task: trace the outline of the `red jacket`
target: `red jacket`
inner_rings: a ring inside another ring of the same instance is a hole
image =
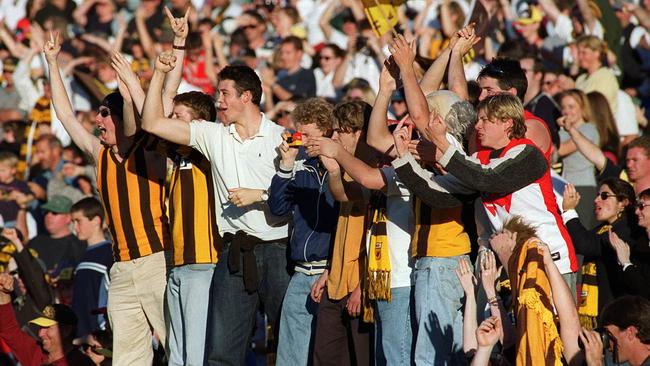
[[[19,362],[24,366],[39,366],[43,365],[66,366],[86,366],[95,366],[91,359],[82,353],[76,348],[66,354],[66,356],[49,364],[47,355],[33,338],[24,333],[17,322],[12,305],[8,304],[0,305],[0,337],[9,347]]]

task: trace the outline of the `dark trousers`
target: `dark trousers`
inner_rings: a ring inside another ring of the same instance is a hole
[[[318,308],[317,323],[314,347],[313,362],[314,366],[332,365],[337,366],[354,365],[365,366],[374,364],[373,357],[372,325],[363,322],[361,317],[350,318],[346,308],[349,295],[339,300],[330,299],[326,288]]]
[[[287,288],[290,277],[287,269],[287,248],[285,243],[267,243],[256,246],[254,250],[257,264],[258,290],[253,293],[249,293],[244,289],[243,271],[243,255],[240,259],[240,271],[234,274],[230,273],[227,260],[230,248],[230,243],[226,242],[221,257],[214,270],[211,287],[206,343],[206,365],[224,365],[239,366],[244,364],[246,350],[250,344],[250,340],[258,307],[262,303],[269,323],[276,327],[279,323],[279,318],[282,301]]]

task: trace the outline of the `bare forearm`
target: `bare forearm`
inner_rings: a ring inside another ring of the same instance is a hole
[[[328,184],[334,198],[336,200],[340,202],[345,202],[349,200],[345,192],[345,188],[342,179],[341,172],[339,171],[337,172],[330,172],[329,177]]]
[[[420,82],[420,87],[425,95],[427,95],[432,92],[438,90],[443,79],[449,60],[451,54],[451,50],[447,47],[438,57],[429,69],[428,69]]]
[[[155,70],[150,82],[143,109],[142,122],[142,128],[146,131],[153,133],[157,123],[155,122],[160,118],[164,118],[164,113],[162,103],[162,92],[165,76],[162,72]]]
[[[465,293],[466,298],[465,303],[465,307],[463,315],[463,351],[466,353],[477,349],[478,345],[475,333],[478,326],[477,319],[477,305],[473,290],[471,293]]]
[[[453,50],[451,53],[448,76],[449,80],[449,89],[455,93],[464,100],[468,100],[469,98],[467,83],[466,79],[462,60],[463,56],[459,51]]]
[[[369,166],[346,151],[344,149],[340,148],[336,158],[337,161],[346,172],[357,182],[366,188],[371,189],[378,190],[385,189],[386,183],[379,169],[373,168]]]
[[[638,20],[642,27],[643,27],[647,30],[650,31],[650,14],[646,10],[639,6],[635,6],[634,10],[634,14]]]
[[[349,65],[352,60],[352,56],[348,53],[340,65],[336,69],[332,80],[332,84],[335,88],[339,88],[343,86],[345,75],[349,66]]]
[[[408,67],[401,71],[405,94],[409,114],[412,120],[415,124],[419,132],[423,135],[428,123],[429,108],[423,91],[418,84],[415,73],[412,66]]]
[[[383,153],[388,152],[393,146],[393,139],[386,123],[389,104],[392,96],[392,92],[387,90],[382,90],[381,86],[373,107],[368,127],[368,136],[367,140],[370,146]]]
[[[173,48],[173,53],[176,58],[176,63],[174,67],[165,77],[163,96],[163,105],[164,115],[168,116],[172,113],[173,105],[173,99],[176,95],[181,82],[185,51],[184,49]],[[175,37],[173,45],[184,47],[185,43],[185,38],[181,38]]]
[[[569,132],[575,148],[581,152],[588,160],[594,164],[596,168],[600,171],[605,167],[606,162],[606,158],[604,154],[600,148],[585,137],[579,130],[575,129],[571,129]],[[561,157],[563,155],[560,153]]]
[[[74,113],[63,82],[57,62],[49,62],[49,72],[52,94],[52,102],[57,116],[72,139],[77,146],[95,159],[99,149],[99,142],[96,137],[87,132],[85,128],[78,122]]]
[[[293,96],[293,94],[285,89],[281,86],[277,84],[275,84],[271,86],[271,91],[272,89],[273,93],[279,100],[284,101],[291,99]]]
[[[151,60],[155,60],[156,54],[153,41],[147,29],[146,24],[144,20],[137,15],[135,21],[137,31],[140,38],[140,42],[147,56]]]
[[[574,297],[564,279],[556,266],[553,262],[549,263],[545,263],[545,269],[550,283],[553,301],[559,320],[559,324],[560,336],[564,346],[563,352],[566,360],[569,360],[571,365],[578,364],[574,358],[580,353],[578,342],[578,335],[581,329],[575,302]]]

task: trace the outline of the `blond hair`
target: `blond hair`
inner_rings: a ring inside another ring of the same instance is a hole
[[[588,99],[585,93],[578,89],[570,89],[563,92],[557,97],[557,101],[561,103],[562,99],[566,97],[570,97],[575,100],[578,105],[580,106],[581,110],[582,117],[585,122],[592,122],[591,107]]]
[[[485,110],[487,117],[491,120],[505,121],[510,119],[514,122],[509,132],[508,137],[511,139],[525,137],[526,129],[524,114],[524,108],[519,98],[508,93],[501,93],[489,97],[480,102],[477,109],[480,110]]]

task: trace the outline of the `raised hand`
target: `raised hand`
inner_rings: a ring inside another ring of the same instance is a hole
[[[589,330],[582,328],[580,333],[578,334],[581,341],[584,346],[585,356],[588,365],[604,365],[603,354],[604,346],[600,334],[595,331]]]
[[[436,163],[436,146],[431,142],[427,140],[422,139],[418,140],[412,140],[409,145],[409,151],[413,156],[416,160],[428,164],[432,164]]]
[[[472,293],[473,295],[477,281],[473,273],[472,265],[464,258],[460,258],[458,261],[458,266],[456,270],[456,274],[460,282],[463,289],[466,294]]]
[[[576,208],[581,198],[574,185],[568,183],[565,188],[563,195],[563,200],[562,207],[563,211],[571,210]]]
[[[168,19],[169,19],[172,30],[176,38],[185,39],[187,38],[189,32],[189,28],[188,21],[191,7],[188,6],[187,10],[183,17],[179,18],[175,18],[172,14],[168,7],[164,8]]]
[[[281,159],[281,166],[285,168],[293,168],[296,157],[298,153],[299,149],[295,148],[291,148],[286,141],[283,141],[278,148],[280,153]]]
[[[117,52],[113,52],[111,55],[111,65],[121,80],[128,85],[139,85],[140,82],[137,76],[133,71],[130,63],[121,53]]]
[[[13,276],[12,276],[7,273],[0,273],[0,292],[5,294],[9,294],[13,292],[14,286],[14,280]]]
[[[495,283],[502,269],[497,267],[496,260],[494,253],[490,250],[488,250],[483,257],[483,259],[481,262],[481,279],[482,285],[485,290],[486,294],[488,298],[496,296]]]
[[[170,51],[163,51],[158,57],[155,64],[155,69],[164,73],[167,73],[174,69],[177,60],[175,55]]]
[[[477,341],[479,346],[484,347],[492,347],[497,343],[501,336],[503,332],[500,319],[494,316],[486,319],[479,325],[476,331],[476,335]]]
[[[481,37],[478,37],[475,33],[473,24],[471,24],[466,27],[458,31],[459,37],[457,41],[454,45],[452,49],[453,51],[458,52],[462,56],[466,54],[469,50],[481,40]]]
[[[630,256],[630,246],[626,243],[614,232],[610,228],[608,234],[610,243],[616,252],[618,262],[622,265],[629,263],[631,263]]]
[[[394,144],[398,157],[401,157],[405,155],[409,152],[409,146],[411,141],[412,125],[405,125],[405,121],[403,118],[398,124],[393,132]]]
[[[398,37],[394,39],[392,44],[389,45],[389,50],[395,61],[401,70],[403,70],[406,68],[413,67],[413,63],[415,59],[416,53],[416,44],[414,40],[409,43],[402,35],[398,35]]]
[[[45,43],[43,47],[43,52],[48,63],[53,64],[51,63],[56,63],[58,55],[61,49],[61,42],[59,33],[50,31],[49,38]]]
[[[319,158],[325,169],[331,174],[340,172],[340,166],[336,160],[325,156],[320,154]]]
[[[379,83],[379,87],[381,91],[392,92],[397,89],[396,88],[397,83],[389,68],[390,65],[386,59],[383,66],[381,71]]]
[[[337,154],[339,153],[342,146],[331,139],[324,137],[318,137],[316,138],[310,138],[305,147],[309,156],[319,156],[321,155],[329,158],[336,159]]]

